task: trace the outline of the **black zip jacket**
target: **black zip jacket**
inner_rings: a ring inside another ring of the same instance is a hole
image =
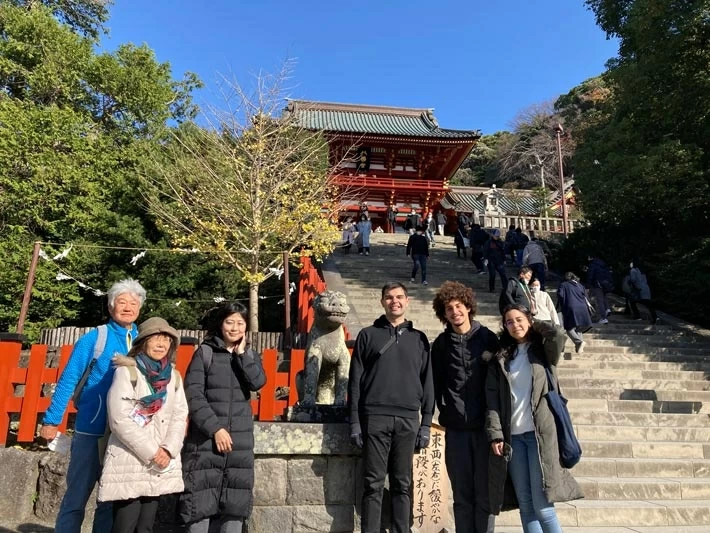
[[[395,328],[389,322],[384,315],[375,321],[373,325],[364,329],[358,334],[350,365],[348,395],[351,424],[360,423],[360,416],[370,414],[397,416],[408,418],[418,418],[420,410],[422,415],[421,425],[430,426],[434,410],[434,396],[429,345],[426,335],[422,332],[413,328],[411,321],[406,321]],[[381,349],[394,335],[396,340],[380,357],[378,353]]]
[[[498,337],[487,328],[474,320],[470,330],[464,334],[456,334],[450,326],[435,339],[432,348],[432,365],[436,403],[439,410],[439,423],[444,427],[462,430],[484,430],[486,410],[485,385],[488,362],[499,349]]]
[[[409,237],[406,249],[406,256],[415,255],[425,255],[427,258],[429,255],[429,248],[428,241],[425,235],[421,234],[417,232]]]

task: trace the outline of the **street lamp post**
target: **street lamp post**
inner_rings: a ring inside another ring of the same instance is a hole
[[[563,224],[563,232],[566,238],[568,234],[568,219],[565,195],[565,190],[563,164],[561,142],[561,136],[564,132],[562,125],[558,123],[555,128],[557,143],[559,170],[561,201]]]

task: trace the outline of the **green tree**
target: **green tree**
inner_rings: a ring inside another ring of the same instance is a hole
[[[0,224],[0,253],[5,259],[0,275],[0,328],[11,328],[18,316],[33,240],[117,246],[147,246],[165,239],[142,207],[137,191],[137,167],[161,140],[156,134],[170,120],[183,121],[196,113],[189,94],[200,82],[191,74],[181,81],[172,80],[169,65],[157,62],[149,47],[121,46],[114,54],[95,54],[91,40],[61,23],[48,7],[29,2],[20,7],[0,3],[0,88]],[[53,326],[91,316],[101,309],[101,299],[74,284],[55,280],[59,265],[91,287],[104,289],[112,280],[141,270],[127,267],[129,258],[107,250],[94,249],[90,252],[73,252],[64,264],[40,261],[28,323],[28,333],[34,335],[39,327]]]

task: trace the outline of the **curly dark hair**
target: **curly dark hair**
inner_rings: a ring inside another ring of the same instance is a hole
[[[472,289],[459,282],[451,281],[445,281],[441,285],[434,298],[432,306],[437,317],[443,324],[447,324],[445,309],[447,304],[454,300],[458,300],[470,309],[469,316],[472,321],[477,311],[477,303],[475,294]]]

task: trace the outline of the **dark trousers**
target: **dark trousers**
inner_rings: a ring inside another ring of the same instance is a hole
[[[483,430],[471,431],[458,430],[447,428],[445,443],[445,459],[449,476],[453,490],[455,527],[456,531],[475,533],[494,533],[495,517],[487,511],[489,507],[488,498],[488,465],[489,445]]]
[[[476,268],[479,273],[484,271],[483,252],[481,251],[474,251],[472,248],[472,260]]]
[[[501,287],[505,288],[507,281],[506,276],[506,272],[504,264],[496,265],[491,261],[489,260],[488,264],[489,280],[489,291],[492,292],[495,290],[495,277],[497,272],[500,277],[501,283]]]
[[[533,278],[539,280],[541,285],[541,290],[545,290],[545,265],[542,263],[534,263],[534,264],[527,265],[532,269],[533,273]]]
[[[421,266],[422,278],[422,282],[426,281],[426,272],[427,256],[422,254],[413,254],[412,257],[413,265],[412,269],[411,278],[416,278],[418,267]]]
[[[629,304],[633,318],[637,319],[641,317],[637,305],[639,303],[645,306],[648,310],[651,316],[650,323],[655,324],[657,320],[657,317],[654,305],[649,299],[640,299],[636,300],[632,298],[629,299]]]
[[[110,533],[152,533],[159,502],[159,497],[141,497],[136,499],[113,501],[113,527]]]
[[[418,419],[381,415],[368,415],[362,418],[364,442],[363,451],[363,465],[364,487],[362,502],[362,512],[361,529],[362,533],[379,533],[381,529],[381,512],[385,477],[388,473],[392,508],[390,533],[404,533],[410,531],[411,503],[410,484],[411,486],[413,456],[418,427]]]

